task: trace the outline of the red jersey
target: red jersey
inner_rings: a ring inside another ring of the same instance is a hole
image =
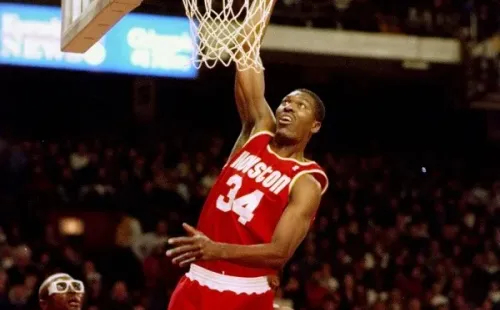
[[[328,186],[327,176],[318,164],[314,162],[302,162],[289,158],[284,158],[273,152],[268,144],[274,135],[268,132],[259,132],[251,137],[241,149],[229,159],[211,190],[203,207],[198,224],[198,229],[216,242],[246,245],[269,243],[280,218],[288,203],[292,186],[301,175],[310,174],[320,183],[323,194]],[[242,277],[256,277],[274,274],[274,270],[246,267],[226,261],[204,261],[195,263],[216,273]]]

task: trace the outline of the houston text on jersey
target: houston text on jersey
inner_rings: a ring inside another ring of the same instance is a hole
[[[262,186],[277,195],[290,184],[291,178],[263,162],[261,158],[246,151],[244,151],[230,166],[231,168],[244,173],[250,178],[255,180],[255,182],[262,184]]]

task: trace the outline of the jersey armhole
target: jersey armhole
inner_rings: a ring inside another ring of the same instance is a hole
[[[252,134],[244,144],[243,143],[242,149],[246,146],[252,141],[256,138],[260,136],[265,135],[272,137],[274,137],[274,133],[270,132],[271,131],[261,130],[263,131],[258,131]]]
[[[274,135],[272,132],[264,130],[260,131],[259,131],[252,134],[239,150],[239,151],[233,154],[228,159],[224,165],[222,169],[226,168],[227,165],[231,162],[232,158],[236,157],[236,155],[240,153],[250,142],[254,141],[258,137],[266,135],[270,137],[274,137]]]
[[[321,196],[325,193],[328,188],[329,184],[328,178],[323,170],[315,168],[313,169],[303,170],[295,175],[289,185],[289,193],[291,193],[293,187],[298,179],[302,176],[308,174],[310,174],[318,184],[321,190]]]

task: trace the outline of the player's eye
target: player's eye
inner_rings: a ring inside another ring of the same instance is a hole
[[[57,289],[60,291],[66,290],[67,287],[67,283],[63,282],[60,282],[56,284]]]
[[[81,291],[82,289],[81,283],[77,282],[72,282],[72,288],[76,291]]]

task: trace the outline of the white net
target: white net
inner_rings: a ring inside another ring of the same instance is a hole
[[[212,68],[219,63],[228,66],[234,61],[240,71],[251,69],[258,71],[264,70],[260,57],[260,48],[262,39],[274,0],[183,0],[187,16],[190,20],[191,31],[197,45],[197,56],[192,60],[197,69],[204,65],[208,68]]]

